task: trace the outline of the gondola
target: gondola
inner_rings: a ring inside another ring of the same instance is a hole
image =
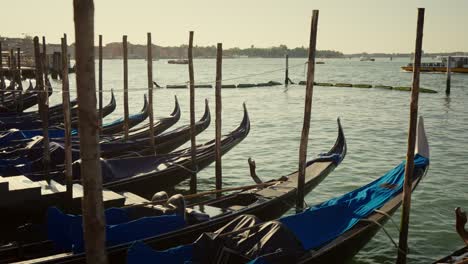
[[[155,186],[161,190],[167,190],[172,188],[181,182],[191,177],[193,173],[191,154],[191,148],[180,150],[164,155],[109,159],[101,162],[103,185],[107,189],[115,191],[129,191],[146,198],[150,198],[154,193]],[[223,155],[242,141],[248,134],[250,130],[250,121],[247,110],[244,103],[244,116],[242,121],[238,127],[230,133],[221,137],[221,154]],[[197,145],[196,149],[197,171],[199,171],[211,164],[215,159],[215,139],[203,144]],[[74,163],[74,175],[79,176],[79,161]]]
[[[140,155],[138,156],[151,155],[152,150],[148,143],[150,138],[146,137],[144,137],[124,142],[105,142],[100,144],[101,148],[101,157],[108,158]],[[166,154],[171,152],[190,140],[190,125],[185,125],[175,129],[164,132],[155,136],[154,138],[156,150],[156,153],[161,154]],[[195,123],[195,130],[197,135],[205,130],[210,125],[211,119],[210,111],[208,101],[205,99],[205,112],[199,121]]]
[[[27,94],[22,97],[22,109],[17,109],[18,99],[20,98],[16,98],[16,100],[11,99],[11,100],[6,101],[2,104],[2,108],[4,112],[15,112],[15,113],[24,111],[38,103],[38,97],[39,93],[35,92],[37,93],[31,93]],[[48,94],[49,97],[52,94],[53,90],[49,85]]]
[[[42,128],[42,122],[39,118],[31,117],[33,118],[26,117],[28,118],[17,117],[19,118],[9,118],[5,120],[0,119],[0,130],[18,129],[21,130],[38,130]],[[53,128],[60,128],[63,122],[63,111],[57,108],[56,113],[49,115],[49,125]],[[116,108],[116,103],[115,98],[113,92],[111,98],[110,103],[104,106],[102,112],[104,117],[112,113]],[[76,106],[71,109],[72,127],[78,127],[78,107]]]
[[[462,211],[460,207],[455,208],[456,222],[456,230],[458,234],[466,246],[460,249],[459,249],[447,256],[434,262],[434,264],[447,264],[451,263],[456,264],[468,263],[468,232],[465,228],[467,221],[467,217],[466,212]]]
[[[13,129],[0,135],[0,152],[7,153],[16,149],[21,149],[30,144],[33,137],[42,136],[42,129],[28,130],[21,130]],[[177,99],[175,99],[175,106],[170,116],[155,120],[154,125],[155,137],[175,124],[180,118],[180,108]],[[147,138],[149,134],[149,126],[143,125],[137,128],[130,129],[128,142],[135,140]],[[63,142],[64,132],[63,127],[57,126],[49,129],[49,136],[53,141],[57,141],[58,143]],[[113,135],[105,135],[101,136],[100,143],[124,143],[125,141],[124,137],[121,133]],[[104,108],[104,112],[112,111],[115,107],[115,100],[112,95],[111,103]],[[76,129],[72,131],[72,135],[75,135],[71,142],[78,145],[77,131]]]
[[[158,155],[142,156],[133,154],[131,157],[120,157],[109,159],[101,159],[103,186],[107,189],[115,191],[129,191],[138,195],[148,198],[152,196],[156,187],[159,190],[167,190],[188,178],[192,175],[191,154],[190,148],[185,149],[162,155]],[[3,160],[0,164],[0,175],[5,176],[24,175],[35,181],[45,180],[44,167],[42,156],[36,160],[23,162],[23,159],[15,160]],[[226,153],[239,143],[248,135],[250,128],[250,123],[246,109],[244,109],[244,116],[243,120],[238,128],[230,133],[224,136],[221,141],[221,149],[222,155]],[[196,149],[197,164],[198,170],[201,170],[213,162],[215,158],[214,149],[215,141],[213,140],[203,144],[198,145]],[[64,183],[63,170],[55,165],[63,165],[63,158],[60,152],[55,156],[55,151],[52,151],[55,157],[51,157],[50,172],[51,177],[60,183]],[[73,162],[73,177],[77,180],[81,180],[80,165],[80,160]],[[74,155],[78,158],[78,154]]]
[[[186,226],[146,238],[143,242],[160,249],[168,248],[190,242],[202,233],[215,230],[243,214],[252,214],[264,220],[269,220],[279,217],[291,208],[295,201],[298,173],[294,172],[264,185],[258,185],[254,188],[231,194],[203,202],[188,203],[186,210],[180,210],[186,218]],[[337,140],[329,152],[322,154],[317,158],[308,162],[306,167],[305,190],[307,194],[331,173],[339,165],[346,155],[346,142],[340,123]],[[50,241],[22,245],[23,258],[39,257],[54,253],[54,243]],[[62,253],[42,258],[30,260],[26,263],[83,263],[85,259],[85,254]],[[144,216],[162,216],[161,207],[149,205],[145,206],[136,206],[125,208],[121,211],[128,212],[132,219],[138,219]],[[123,242],[108,248],[107,252],[110,263],[125,263],[127,249],[131,246],[132,242]],[[0,252],[0,261],[12,261],[17,256],[17,252],[10,248]],[[135,239],[134,232],[129,232],[134,237],[129,240]],[[145,228],[150,232],[156,231],[149,228]],[[166,225],[160,223],[159,228]],[[140,236],[145,237],[146,233]]]
[[[31,119],[31,120],[40,118],[40,115],[38,111],[30,111],[32,112],[10,113],[0,113],[0,121],[5,122],[18,121],[15,119]],[[63,104],[61,103],[49,107],[49,112],[50,116],[54,116],[58,115],[62,116],[62,120],[63,118]],[[77,106],[78,102],[76,98],[70,101],[70,107],[73,109]]]
[[[154,134],[157,135],[165,131],[179,121],[181,113],[180,108],[177,97],[175,95],[175,105],[174,109],[170,115],[170,116],[158,119],[153,125],[154,129]],[[129,134],[127,140],[135,140],[148,137],[149,131],[149,124],[144,124],[130,129]],[[125,141],[125,137],[123,133],[120,133],[115,135],[109,136],[101,136],[101,142],[121,142]]]
[[[101,155],[102,158],[112,158],[150,155],[151,151],[148,137],[125,142],[108,142],[100,143]],[[161,154],[165,154],[174,150],[190,140],[190,126],[186,125],[173,130],[164,132],[154,137],[156,148],[156,153]],[[43,156],[43,141],[38,136],[33,142],[29,142],[26,146],[19,148],[15,148],[10,151],[3,150],[0,154],[0,160],[5,161],[11,160],[20,162],[26,160],[33,161],[39,159]],[[53,163],[60,164],[63,162],[63,158],[65,154],[63,140],[52,137],[52,142],[50,142],[50,153]],[[195,125],[195,130],[197,134],[203,132],[209,125],[211,121],[210,110],[206,99],[205,109],[205,113]],[[77,143],[72,145],[73,158],[79,159],[79,144]],[[21,173],[17,171],[12,174]]]
[[[147,102],[146,93],[144,96],[144,104],[142,109],[139,113],[131,115],[128,118],[128,127],[129,129],[137,125],[142,122],[148,117],[149,113],[148,100]],[[125,121],[123,117],[113,121],[109,123],[104,124],[102,127],[102,134],[106,135],[110,135],[124,131],[124,125]]]
[[[378,179],[353,191],[311,207],[301,213],[284,217],[275,221],[266,222],[251,216],[244,216],[233,221],[213,234],[207,234],[201,237],[194,243],[171,249],[165,252],[157,251],[142,243],[135,244],[128,252],[128,264],[139,263],[160,263],[163,258],[165,263],[185,263],[180,261],[193,261],[197,263],[248,263],[252,264],[301,263],[346,263],[365,246],[399,207],[401,203],[405,169],[405,162],[401,164]],[[418,137],[416,147],[415,166],[411,175],[413,191],[427,172],[429,167],[429,148],[421,118],[418,127]]]

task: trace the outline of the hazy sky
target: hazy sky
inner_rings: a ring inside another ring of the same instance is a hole
[[[369,52],[413,52],[415,38],[417,7],[426,7],[426,19],[423,49],[427,52],[468,51],[468,35],[465,28],[468,18],[468,0],[311,0],[131,0],[95,0],[95,33],[103,35],[105,43],[110,42],[121,41],[123,34],[127,34],[131,43],[146,43],[146,32],[152,32],[153,43],[164,46],[188,43],[188,30],[195,30],[195,45],[214,45],[218,42],[222,42],[225,48],[234,47],[248,47],[252,45],[259,47],[267,47],[284,44],[290,47],[307,46],[309,34],[312,9],[320,9],[317,49],[335,49],[346,53]],[[70,38],[69,43],[73,42],[74,36],[72,0],[16,0],[3,3],[1,36],[46,35],[48,42],[59,43],[62,33],[67,32]]]

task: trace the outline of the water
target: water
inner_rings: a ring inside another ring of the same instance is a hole
[[[341,117],[348,143],[348,154],[343,163],[317,188],[307,196],[308,205],[317,203],[352,190],[377,178],[396,165],[405,158],[409,109],[409,92],[369,89],[326,87],[314,87],[311,127],[308,154],[309,159],[331,147],[336,137],[336,118]],[[439,91],[439,94],[420,94],[419,112],[424,118],[431,149],[431,165],[428,175],[413,194],[409,243],[410,253],[410,263],[428,263],[462,246],[462,242],[456,234],[454,226],[455,219],[453,210],[457,205],[468,209],[466,171],[468,151],[467,123],[468,109],[468,75],[452,74],[452,96],[445,96],[445,74],[421,74],[421,86]],[[223,157],[223,181],[224,187],[252,184],[249,174],[247,157],[256,159],[258,175],[264,180],[273,179],[297,169],[299,140],[301,135],[305,87],[291,84],[287,91],[281,86],[273,87],[223,90],[223,133],[228,133],[240,123],[242,116],[242,103],[246,102],[251,119],[251,132],[243,142]],[[316,81],[379,84],[397,86],[411,86],[411,74],[401,71],[399,67],[409,62],[409,59],[378,59],[374,62],[361,62],[357,60],[325,59],[325,65],[316,65]],[[223,79],[239,78],[223,84],[252,83],[284,80],[284,71],[273,71],[284,67],[284,59],[224,59],[223,64]],[[383,232],[379,232],[375,237],[354,259],[354,263],[394,263],[397,251]],[[189,123],[188,90],[172,90],[160,89],[155,92],[155,117],[168,116],[174,105],[173,96],[177,95],[182,108],[182,116],[177,126]],[[147,85],[146,62],[142,60],[129,60],[130,114],[139,111],[143,104],[143,88]],[[185,83],[188,79],[187,65],[168,65],[165,60],[154,62],[154,78],[160,85]],[[104,90],[123,88],[123,68],[121,60],[105,60],[104,65]],[[197,83],[213,83],[215,78],[215,61],[211,59],[196,59],[194,64]],[[197,119],[203,114],[203,99],[208,98],[214,118],[214,89],[196,89]],[[214,189],[214,165],[199,173],[199,190]],[[296,82],[304,79],[304,59],[290,59],[290,78]],[[108,122],[123,115],[122,91],[117,91],[116,95],[118,106],[115,112],[106,118]],[[197,138],[197,142],[204,142],[214,138],[214,122],[210,127]],[[394,239],[398,239],[398,231],[390,224],[385,226]],[[61,96],[56,94],[51,97],[51,104],[61,101]],[[106,92],[104,96],[105,104],[110,100],[110,93]],[[392,218],[399,223],[399,212]],[[75,85],[73,74],[71,85],[73,92]]]

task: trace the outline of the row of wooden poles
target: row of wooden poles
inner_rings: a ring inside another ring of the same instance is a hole
[[[94,55],[94,7],[93,0],[74,0],[75,35],[76,41],[76,68],[77,89],[79,105],[79,126],[82,179],[84,194],[82,203],[84,235],[87,259],[87,263],[107,263],[105,247],[105,230],[104,209],[102,201],[102,188],[101,167],[99,159],[99,126],[95,126],[102,120],[96,110],[96,95]],[[418,106],[419,78],[424,17],[424,9],[418,9],[418,15],[417,32],[410,111],[410,120],[403,200],[403,211],[401,224],[400,243],[397,263],[406,263],[407,242],[411,189],[411,177],[414,167],[414,152]],[[312,103],[314,75],[315,71],[315,54],[319,11],[314,9],[312,17],[309,45],[307,80],[305,100],[304,118],[299,155],[299,172],[297,196],[297,210],[302,210],[304,206],[304,189],[305,169]],[[216,189],[220,190],[222,185],[220,141],[221,129],[221,90],[222,68],[222,44],[218,43],[217,47],[215,96],[216,100]],[[71,185],[71,151],[69,102],[68,69],[63,67],[63,94],[66,129],[66,156],[67,190]],[[190,88],[190,110],[192,162],[196,172],[194,94],[194,80],[192,47],[193,49],[193,32],[190,32],[188,49]],[[45,91],[41,97],[39,107],[43,107],[41,113],[47,112],[47,97],[43,80],[38,38],[34,37],[37,78],[38,86]],[[149,97],[152,98],[152,69],[151,36],[148,32],[148,79]],[[124,99],[127,95],[128,87],[126,52],[126,37],[124,37]],[[102,109],[102,56],[99,60],[100,69],[99,73],[100,109]],[[62,53],[66,55],[66,35],[62,40]],[[43,123],[45,142],[47,147],[47,122]],[[99,54],[102,55],[102,37],[98,40],[100,44]],[[191,182],[191,190],[196,180],[195,172]],[[128,135],[128,126],[124,132]],[[152,140],[154,134],[149,134]],[[48,151],[46,146],[43,151]]]
[[[8,68],[10,72],[12,81],[18,83],[18,90],[12,90],[13,100],[17,101],[16,100],[16,91],[19,95],[18,105],[18,109],[22,109],[22,104],[23,100],[22,93],[23,89],[21,79],[21,55],[20,57],[21,52],[20,48],[17,48],[17,53],[16,58],[14,54],[14,49],[10,49],[10,54],[8,57]],[[3,105],[4,101],[4,97],[5,93],[4,89],[6,88],[5,81],[4,71],[3,66],[3,55],[0,55],[0,87],[1,90],[0,95],[0,101]],[[0,54],[3,52],[2,45],[0,41]]]

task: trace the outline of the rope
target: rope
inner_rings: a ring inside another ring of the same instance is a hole
[[[175,163],[167,163],[170,165],[178,167],[183,169],[191,173],[191,174],[195,174],[199,172],[198,167],[198,165],[196,170],[192,170],[189,168],[179,164]]]
[[[400,232],[399,226],[396,224],[392,217],[392,216],[385,212],[377,209],[374,210],[374,211],[388,217],[391,222],[392,222],[396,229]]]
[[[375,220],[367,219],[360,219],[360,221],[373,223],[379,226],[384,232],[393,244],[397,250],[406,255],[408,253],[409,253],[409,249],[408,248],[408,252],[405,252],[405,251],[400,248],[399,247],[398,245],[393,239],[387,231],[384,226]]]

